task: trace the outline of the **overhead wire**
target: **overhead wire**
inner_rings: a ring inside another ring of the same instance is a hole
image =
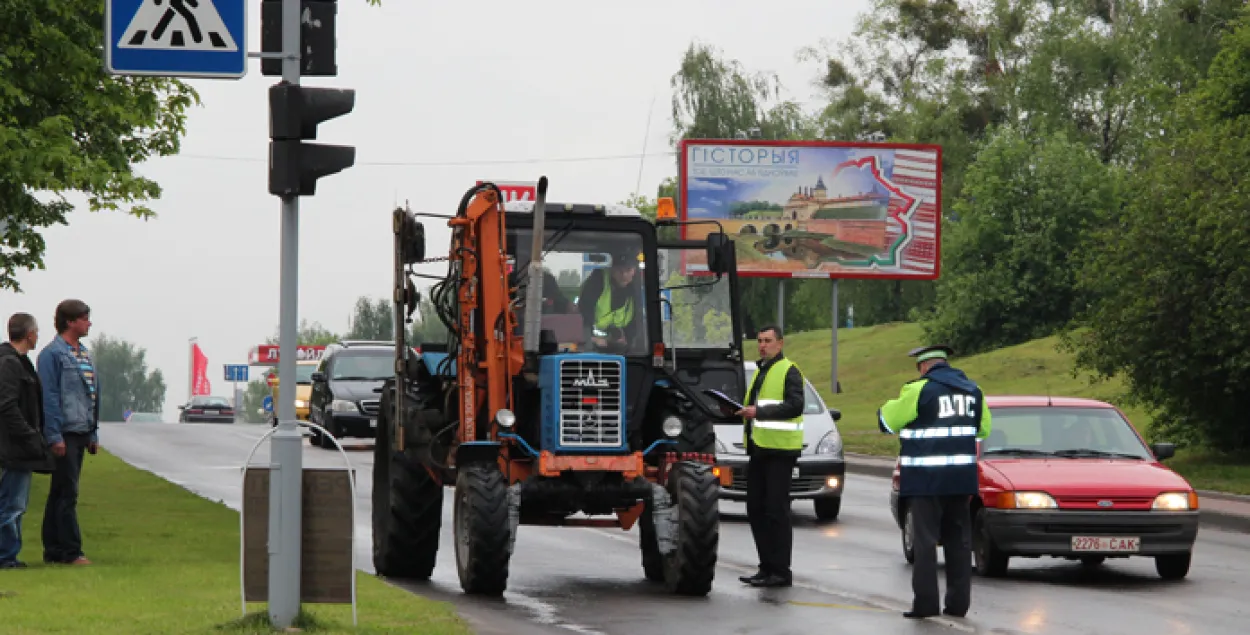
[[[445,161],[357,161],[354,166],[385,167],[469,167],[487,165],[501,165],[590,162],[595,161],[634,160],[649,157],[676,156],[676,151],[661,152],[571,157],[539,158],[488,160]],[[268,163],[268,158],[188,153],[179,153],[166,158],[182,158],[231,162]]]

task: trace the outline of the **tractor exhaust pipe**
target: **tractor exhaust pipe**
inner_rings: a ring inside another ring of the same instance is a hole
[[[542,248],[544,243],[545,215],[545,204],[548,179],[544,175],[538,180],[536,198],[533,215],[533,230],[530,262],[528,268],[523,333],[525,353],[536,353],[539,348],[539,334],[541,322],[541,308],[543,295]]]

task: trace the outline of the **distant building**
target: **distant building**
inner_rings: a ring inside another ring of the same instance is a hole
[[[791,196],[784,207],[783,218],[787,220],[875,220],[886,221],[890,195],[872,192],[850,196],[830,198],[822,176],[818,176],[815,186],[810,188],[800,187]]]

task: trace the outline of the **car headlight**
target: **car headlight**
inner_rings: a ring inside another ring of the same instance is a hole
[[[670,416],[665,418],[662,424],[662,430],[665,435],[671,438],[676,438],[681,434],[683,426],[682,420],[679,418],[674,416]]]
[[[728,454],[729,452],[728,447],[717,437],[716,442],[716,452],[719,454]]]
[[[1044,492],[1014,492],[1014,506],[1018,509],[1054,509],[1058,507],[1056,501],[1048,494]]]
[[[515,413],[507,409],[501,409],[496,412],[495,418],[498,425],[504,428],[509,429],[513,427],[516,421]]]
[[[1189,511],[1195,506],[1191,504],[1191,494],[1184,492],[1167,492],[1159,495],[1155,498],[1152,504],[1152,510],[1175,511]]]
[[[308,406],[308,402],[305,400],[295,400],[295,406],[298,408],[303,408]]]
[[[831,430],[823,436],[817,445],[815,451],[816,454],[830,455],[841,455],[843,447],[842,440],[836,430]]]
[[[358,412],[358,408],[352,401],[342,400],[336,400],[331,401],[331,411],[339,413],[354,413]]]

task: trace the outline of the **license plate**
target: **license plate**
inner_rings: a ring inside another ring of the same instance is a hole
[[[205,414],[210,415],[215,415],[219,414],[219,410],[205,410]]]
[[[1071,549],[1076,552],[1137,552],[1140,548],[1140,537],[1098,537],[1074,536],[1071,540]]]
[[[800,476],[800,468],[798,467],[794,467],[792,471],[792,477],[795,478],[799,478]]]

